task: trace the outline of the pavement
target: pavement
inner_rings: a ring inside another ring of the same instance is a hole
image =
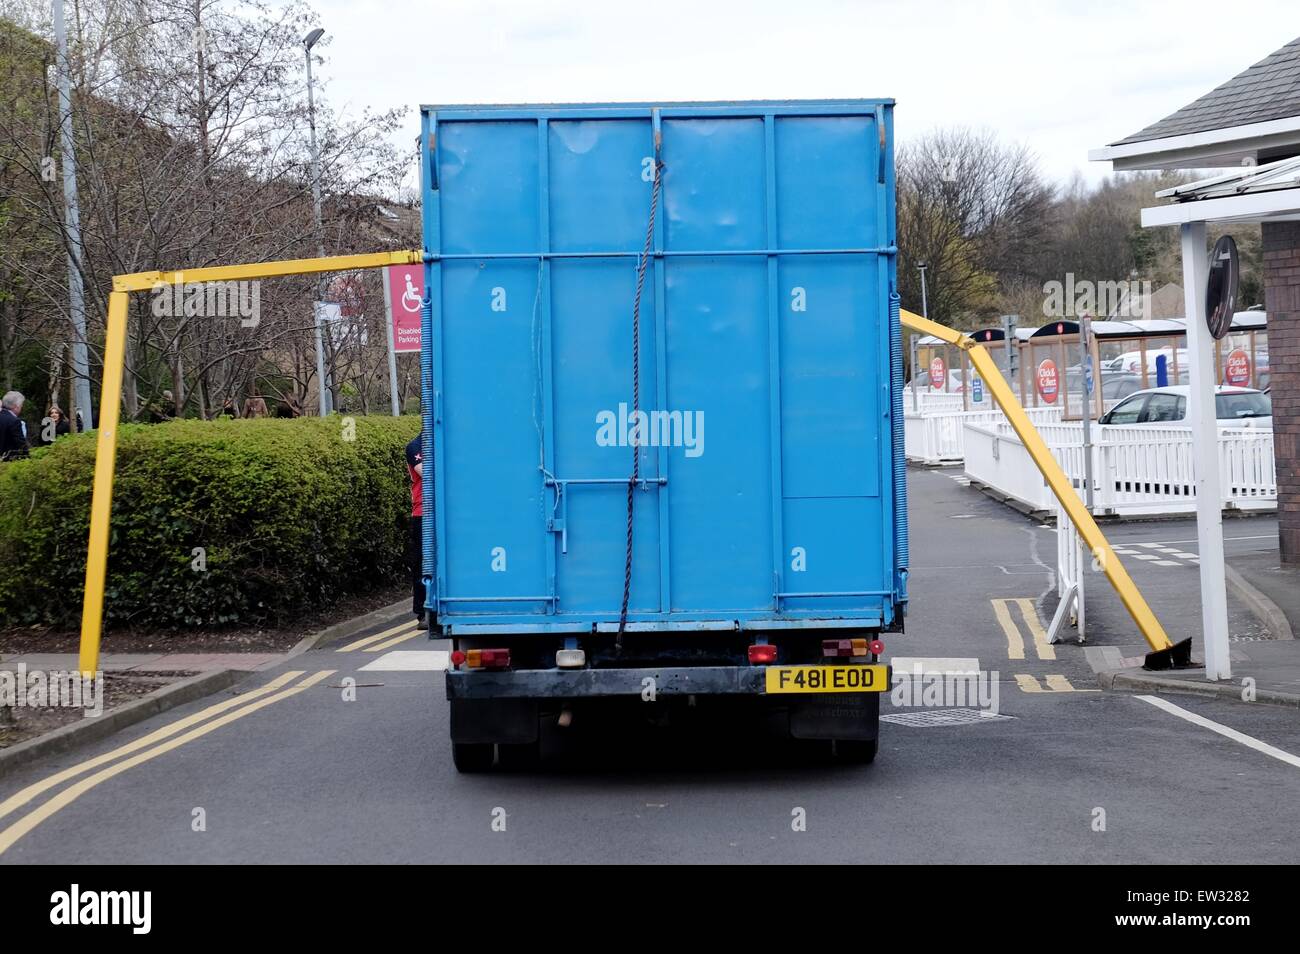
[[[881,753],[871,766],[832,766],[810,759],[727,712],[703,708],[687,725],[658,726],[618,711],[576,722],[558,735],[539,767],[460,776],[452,766],[442,675],[448,648],[400,620],[373,621],[331,643],[252,673],[232,689],[170,710],[74,751],[58,753],[0,775],[0,864],[65,863],[763,862],[1290,863],[1296,846],[1279,825],[1279,807],[1300,797],[1300,720],[1293,708],[1157,691],[1107,692],[1099,688],[1090,649],[1133,655],[1140,645],[1132,623],[1103,585],[1089,587],[1087,644],[1048,644],[1043,631],[1054,607],[1055,533],[938,471],[912,470],[909,474],[913,564],[907,632],[884,638],[894,667],[928,673],[975,671],[994,702],[981,708],[882,701]],[[1134,574],[1170,633],[1194,634],[1199,625],[1190,558],[1132,561]],[[1110,527],[1126,548],[1194,538],[1172,523]],[[1268,634],[1244,602],[1229,597],[1236,651],[1254,653]],[[1267,524],[1244,521],[1227,529],[1243,552],[1267,535]]]
[[[155,673],[188,672],[205,672],[228,669],[240,672],[255,672],[272,667],[288,659],[288,654],[266,653],[148,653],[140,654],[120,653],[100,655],[100,669],[104,672],[128,673],[133,671]],[[0,670],[15,670],[21,664],[30,670],[75,672],[80,664],[78,654],[29,653],[9,655],[0,660]]]

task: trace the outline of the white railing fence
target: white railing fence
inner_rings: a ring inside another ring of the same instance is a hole
[[[1094,514],[1130,514],[1192,512],[1195,508],[1196,492],[1191,431],[1184,429],[1142,425],[1103,427],[1094,425],[1092,452]],[[967,476],[1036,510],[1052,511],[1057,504],[1032,459],[1008,423],[965,423],[962,438]],[[1264,429],[1222,429],[1219,434],[1219,457],[1224,508],[1273,510],[1276,506],[1276,483],[1272,431]],[[1085,464],[1081,425],[1062,422],[1036,426],[1080,496],[1085,497]]]
[[[905,414],[905,450],[907,459],[931,465],[961,463],[966,455],[964,427],[968,424],[981,425],[1006,424],[1006,417],[996,406],[965,411],[958,406],[954,408],[937,406],[917,414],[908,410]],[[1036,426],[1041,427],[1060,420],[1062,411],[1055,407],[1026,408],[1027,415]]]

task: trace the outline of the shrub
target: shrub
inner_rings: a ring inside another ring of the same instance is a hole
[[[307,608],[401,579],[410,494],[403,447],[419,430],[419,418],[334,418],[178,421],[157,425],[124,425],[120,428],[105,603],[105,621],[157,627],[280,624]],[[95,434],[68,436],[25,460],[0,465],[0,622],[73,625],[80,616],[95,449]],[[346,420],[355,420],[355,439],[344,440]],[[207,569],[194,569],[199,547]]]

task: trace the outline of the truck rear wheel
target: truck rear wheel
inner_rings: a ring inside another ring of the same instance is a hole
[[[878,740],[845,740],[841,739],[833,741],[833,757],[835,761],[847,764],[870,764],[876,757],[878,745]]]
[[[495,747],[492,743],[460,743],[452,742],[453,762],[458,772],[465,774],[478,773],[487,771],[492,767]]]

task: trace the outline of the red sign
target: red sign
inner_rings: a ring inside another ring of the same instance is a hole
[[[946,366],[943,358],[939,356],[935,356],[930,363],[930,385],[933,390],[943,390],[946,382]]]
[[[421,303],[424,294],[423,265],[407,265],[403,266],[391,266],[386,269],[391,313],[390,318],[393,328],[394,350],[398,352],[419,352],[421,345],[421,321],[420,317]]]
[[[1251,371],[1249,355],[1242,349],[1236,348],[1229,353],[1224,364],[1225,374],[1225,382],[1232,386],[1248,386],[1251,378]]]
[[[1037,367],[1037,389],[1040,396],[1044,401],[1050,404],[1056,403],[1059,390],[1059,381],[1058,370],[1053,360],[1049,358],[1042,361]]]

